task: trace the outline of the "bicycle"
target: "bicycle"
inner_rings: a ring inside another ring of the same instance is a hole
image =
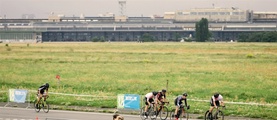
[[[186,120],[187,120],[189,119],[189,115],[188,110],[190,109],[190,105],[188,105],[185,110],[184,106],[179,106],[179,108],[177,112],[177,117],[176,115],[177,119],[178,120],[182,120],[183,116],[184,117],[183,113],[183,109],[186,115],[185,116]],[[170,114],[170,120],[174,120],[175,118],[175,109],[173,109]]]
[[[165,103],[167,103],[168,106],[169,102],[162,102],[161,103],[157,105],[160,105],[156,107],[158,108],[155,110],[157,110],[157,114],[156,115],[160,117],[161,120],[166,120],[168,116],[168,109],[165,105]]]
[[[217,120],[224,120],[224,115],[223,110],[218,109],[221,107],[221,106],[220,106],[216,108],[216,111],[213,111],[212,115],[210,117],[209,114],[209,110],[206,111],[205,116],[205,120],[214,120],[212,119]],[[221,108],[225,108],[225,106],[222,106],[223,107]]]
[[[49,104],[45,101],[47,100],[44,101],[42,97],[38,104],[38,107],[37,104],[38,95],[37,94],[37,99],[35,99],[34,103],[34,107],[36,112],[39,112],[41,109],[42,108],[45,113],[48,113],[49,111]],[[46,96],[47,99],[49,96]]]
[[[145,110],[145,106],[141,108],[140,112],[140,116],[142,120],[144,120],[148,119],[149,116],[151,120],[155,120],[157,116],[156,115],[155,110],[154,112],[154,107],[155,103],[153,101],[148,108],[146,113],[144,112]],[[143,117],[145,116],[145,113],[147,117]]]

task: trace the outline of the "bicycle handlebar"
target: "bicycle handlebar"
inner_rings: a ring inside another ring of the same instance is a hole
[[[50,96],[48,95],[42,95],[42,97],[44,97],[48,98]],[[36,94],[38,98],[39,95],[40,94]]]
[[[221,107],[223,110],[226,109],[226,106],[217,106],[218,107],[215,109],[219,109]]]

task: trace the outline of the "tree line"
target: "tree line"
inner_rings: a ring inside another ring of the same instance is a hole
[[[238,42],[277,42],[277,31],[274,31],[270,32],[263,32],[247,33],[243,33],[239,35]]]

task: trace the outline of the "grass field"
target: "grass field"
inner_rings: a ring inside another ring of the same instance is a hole
[[[271,105],[247,105],[227,104],[226,115],[232,115],[271,119],[277,119],[277,43],[155,43],[65,43],[15,44],[0,44],[0,85],[1,91],[8,91],[8,89],[21,89],[36,90],[42,84],[46,82],[50,83],[50,91],[60,93],[94,95],[98,97],[77,97],[71,96],[51,95],[49,101],[53,104],[90,106],[101,107],[116,107],[116,95],[126,93],[143,95],[150,91],[162,89],[166,87],[166,81],[168,80],[168,93],[169,98],[172,102],[174,97],[186,91],[189,94],[188,99],[209,100],[214,92],[220,92],[223,96],[225,101],[242,102],[251,102],[263,104],[273,104]],[[188,101],[191,106],[191,112],[202,114],[209,108],[208,102],[202,102]],[[7,101],[7,93],[0,91],[0,101]],[[59,85],[55,77],[58,74],[62,77]]]

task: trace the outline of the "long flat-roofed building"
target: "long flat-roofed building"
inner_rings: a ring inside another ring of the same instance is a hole
[[[0,19],[0,42],[23,41],[21,42],[36,41],[91,41],[95,38],[102,38],[111,41],[138,41],[145,33],[152,35],[156,41],[178,41],[177,37],[195,37],[195,23],[202,18],[209,18],[209,29],[212,33],[213,40],[225,41],[230,40],[236,40],[241,33],[247,33],[265,31],[277,31],[277,19],[276,12],[248,12],[248,10],[242,10],[235,8],[204,8],[202,9],[197,9],[185,10],[174,12],[168,12],[162,17],[158,16],[152,17],[145,17],[141,16],[133,17],[119,17],[115,16],[107,17],[86,17],[82,15],[79,17],[66,17],[62,15],[57,15],[51,14],[49,18],[41,19],[8,19],[4,18]]]
[[[175,12],[175,20],[178,22],[192,22],[201,20],[201,18],[206,18],[210,21],[208,22],[240,22],[244,21],[244,22],[248,21],[249,17],[249,11],[247,10],[242,10],[235,8],[218,8],[214,7],[216,8],[198,8],[187,10],[180,10]]]

